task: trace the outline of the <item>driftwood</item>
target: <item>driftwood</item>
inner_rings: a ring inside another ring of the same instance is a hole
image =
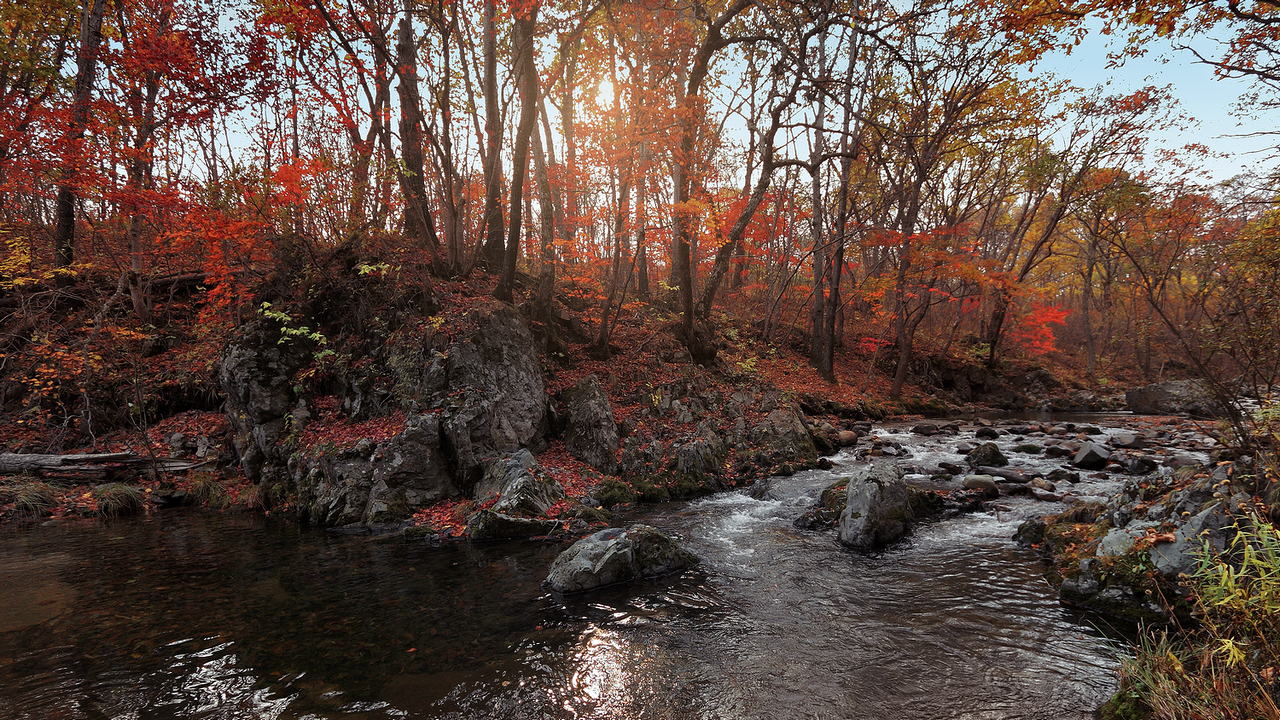
[[[194,462],[180,459],[162,459],[141,457],[131,453],[114,453],[78,454],[34,454],[0,453],[0,475],[28,475],[79,482],[101,482],[138,476],[147,472],[182,472],[208,465],[211,461]]]

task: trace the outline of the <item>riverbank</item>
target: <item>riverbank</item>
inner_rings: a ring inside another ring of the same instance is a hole
[[[980,708],[1009,716],[1082,719],[1110,693],[1117,645],[1061,611],[1034,557],[1008,540],[1021,517],[1040,501],[1014,497],[1011,507],[920,526],[906,542],[870,558],[845,553],[827,532],[798,530],[793,524],[826,486],[861,463],[852,450],[836,454],[832,470],[808,470],[777,479],[762,500],[736,491],[630,509],[619,519],[648,522],[676,535],[704,561],[685,575],[575,598],[552,597],[539,586],[561,543],[463,543],[432,547],[413,541],[336,535],[245,514],[208,514],[193,508],[109,523],[73,522],[0,538],[0,567],[31,570],[40,580],[23,590],[43,614],[0,634],[0,653],[16,660],[0,669],[0,705],[8,718],[34,718],[88,707],[110,715],[126,707],[170,718],[210,704],[249,716],[301,717],[534,717],[665,718],[688,711],[707,718],[856,717],[887,712],[912,720],[939,719]]]
[[[1010,463],[1002,468],[1045,478],[1075,458],[1046,450],[1094,441],[1131,444],[1126,433],[1149,433],[1155,446],[1135,452],[1162,464],[1210,449],[1194,422],[1100,415],[1041,422],[936,420],[870,425],[858,443],[829,457],[832,467],[779,476],[749,494],[733,488],[700,499],[618,507],[613,523],[646,522],[676,536],[703,561],[681,575],[568,598],[547,593],[540,584],[563,541],[427,544],[419,538],[338,535],[251,513],[214,513],[188,508],[107,522],[76,520],[0,535],[2,566],[37,581],[7,584],[3,602],[22,609],[0,633],[0,650],[15,661],[1,669],[0,709],[15,718],[44,717],[74,707],[147,709],[155,717],[176,717],[214,701],[249,716],[386,717],[559,717],[664,718],[681,711],[712,718],[797,716],[864,717],[864,711],[931,720],[984,709],[995,717],[1085,718],[1112,693],[1123,642],[1096,633],[1093,620],[1063,609],[1033,550],[1019,548],[1011,536],[1025,521],[1124,487],[1126,457],[1038,495],[1027,483],[1000,481],[995,496],[966,514],[918,523],[906,539],[870,556],[841,550],[831,529],[803,530],[794,525],[828,488],[874,459],[894,459],[915,487],[958,493],[973,473],[962,450],[991,441]]]

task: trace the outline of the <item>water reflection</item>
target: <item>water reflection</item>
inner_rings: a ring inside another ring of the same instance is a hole
[[[0,718],[19,720],[54,718],[268,718],[281,720],[347,718],[879,718],[1082,718],[1110,690],[1113,646],[1065,617],[1027,556],[1006,540],[1016,519],[985,516],[930,527],[885,558],[846,555],[825,535],[795,531],[789,523],[832,477],[809,472],[788,480],[769,501],[731,494],[660,510],[650,519],[682,535],[706,561],[704,569],[681,578],[579,598],[552,598],[539,585],[559,546],[534,544],[436,548],[329,535],[247,515],[208,515],[182,510],[115,524],[79,523],[0,535]]]

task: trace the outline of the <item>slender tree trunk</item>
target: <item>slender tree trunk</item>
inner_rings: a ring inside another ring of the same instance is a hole
[[[514,64],[520,95],[521,110],[516,133],[510,194],[509,226],[501,277],[494,294],[500,299],[508,302],[512,301],[515,275],[521,240],[521,221],[524,198],[524,186],[527,180],[530,138],[537,118],[538,98],[538,81],[534,64],[534,29],[537,9],[535,4],[528,11],[527,16],[517,16],[514,21],[513,39],[515,58]]]
[[[484,221],[485,233],[481,260],[491,268],[496,269],[502,266],[504,253],[503,244],[503,221],[499,198],[501,190],[501,151],[502,119],[499,112],[496,72],[496,0],[484,0],[484,14],[482,46],[483,60],[482,90],[485,101],[485,129],[486,133]]]
[[[552,332],[551,309],[554,294],[555,272],[555,254],[554,243],[557,211],[550,185],[541,131],[535,128],[532,134],[532,152],[534,160],[534,168],[540,207],[539,213],[541,238],[540,253],[540,270],[534,305],[536,309],[535,315],[541,317],[546,324],[548,332]]]
[[[87,127],[98,56],[102,37],[101,30],[106,0],[87,0],[81,14],[76,74],[74,83],[68,137],[74,152],[72,162],[76,165],[80,164],[79,152]],[[78,167],[66,167],[64,171],[55,202],[54,265],[60,268],[69,267],[74,261],[76,210],[77,197],[74,182]]]
[[[1093,302],[1093,280],[1095,261],[1096,240],[1090,238],[1083,278],[1080,310],[1085,337],[1086,359],[1086,378],[1090,383],[1095,380],[1097,365],[1097,344],[1092,323],[1091,311]]]

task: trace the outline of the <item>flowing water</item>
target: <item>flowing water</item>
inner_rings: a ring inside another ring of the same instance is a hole
[[[135,520],[60,524],[0,534],[0,717],[6,720],[216,718],[831,718],[912,720],[1083,719],[1110,693],[1120,647],[1062,610],[1033,555],[1009,540],[1021,517],[1050,509],[1031,500],[1011,500],[1002,509],[923,525],[909,540],[876,557],[850,554],[836,546],[832,532],[797,531],[791,523],[831,481],[858,463],[843,453],[832,471],[811,471],[777,480],[762,501],[734,492],[644,510],[639,518],[680,535],[705,563],[683,576],[566,599],[548,595],[539,584],[561,545],[523,543],[435,548],[403,541],[329,535],[252,515],[174,510]],[[919,448],[919,458],[941,459],[952,438]]]

